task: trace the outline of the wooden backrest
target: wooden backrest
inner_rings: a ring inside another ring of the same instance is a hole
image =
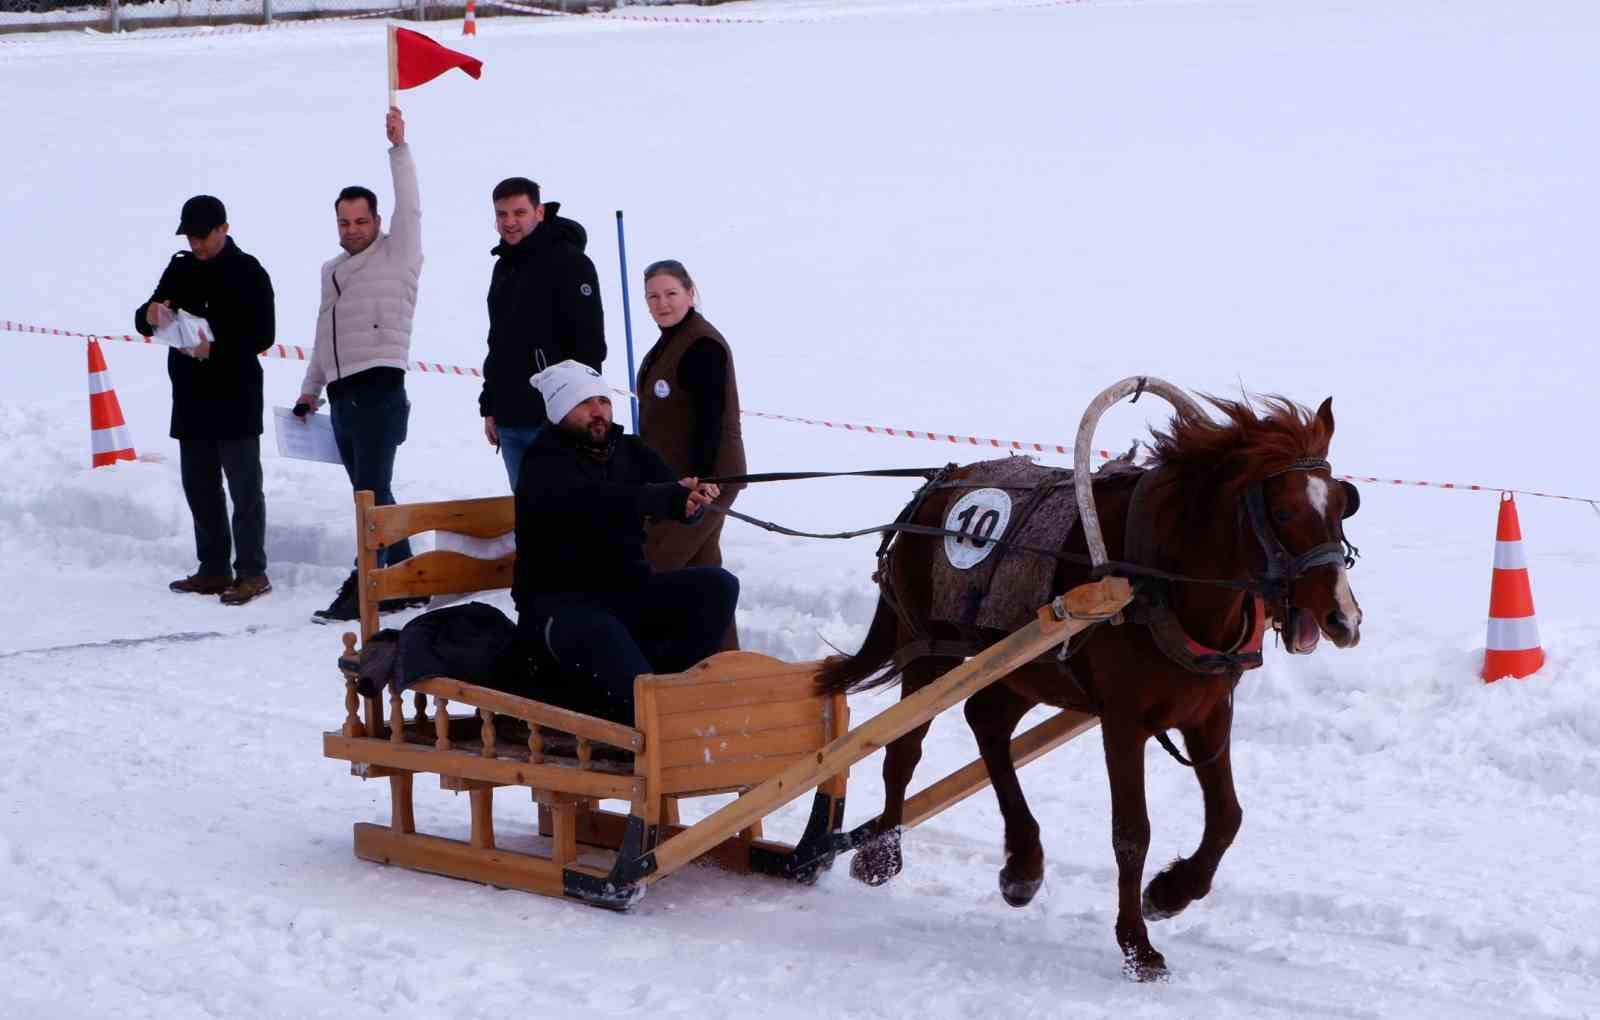
[[[721,792],[749,787],[768,779],[802,757],[812,754],[848,730],[848,709],[844,695],[817,695],[813,687],[818,662],[788,663],[752,652],[727,652],[713,656],[681,674],[643,675],[636,679],[636,728],[645,733],[645,773],[653,790],[664,796]]]
[[[458,552],[435,550],[416,555],[393,567],[378,568],[377,549],[427,531],[446,531],[488,540],[515,531],[515,510],[512,496],[376,506],[373,492],[365,490],[355,493],[358,546],[358,584],[363,645],[378,629],[378,603],[385,599],[504,589],[511,586],[515,563],[514,552],[493,560],[478,559]]]

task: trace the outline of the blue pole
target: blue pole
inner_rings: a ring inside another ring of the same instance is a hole
[[[624,230],[624,215],[622,210],[616,210],[619,259],[622,289],[628,370],[628,380],[633,434],[638,435],[638,404],[637,397],[632,395],[636,391],[634,352],[631,325],[631,310]]]

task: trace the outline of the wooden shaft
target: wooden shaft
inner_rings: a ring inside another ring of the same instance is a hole
[[[902,826],[910,829],[991,785],[986,763],[980,758],[939,780],[905,801]],[[1099,717],[1065,709],[1026,731],[1011,741],[1011,755],[1013,763],[1020,768],[1097,725]]]
[[[1060,621],[1043,609],[1038,618],[825,747],[804,758],[660,846],[655,855],[656,868],[645,880],[650,883],[675,871],[759,819],[846,770],[856,762],[1069,639],[1073,635],[1121,610],[1131,598],[1130,584],[1123,578],[1109,578],[1076,588],[1062,599],[1068,618]]]
[[[398,71],[396,26],[391,24],[387,28],[388,64],[388,107],[392,108],[397,105]]]

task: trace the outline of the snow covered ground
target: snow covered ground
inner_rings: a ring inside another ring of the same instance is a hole
[[[1600,620],[1592,580],[1600,560],[1600,519],[1582,503],[1519,501],[1548,666],[1533,679],[1479,683],[1495,497],[1369,485],[1351,534],[1365,555],[1352,580],[1367,616],[1359,649],[1270,661],[1240,687],[1235,757],[1247,822],[1208,899],[1151,931],[1175,971],[1170,984],[1135,988],[1119,975],[1105,774],[1093,733],[1023,773],[1049,856],[1046,890],[1020,912],[998,898],[999,814],[986,793],[908,836],[906,874],[881,890],[856,886],[841,866],[810,890],[696,867],[662,883],[628,916],[366,864],[350,856],[350,823],[387,818],[387,791],[320,757],[320,734],[342,718],[336,634],[305,622],[334,593],[350,554],[350,501],[339,469],[266,458],[272,596],[239,610],[167,594],[165,582],[193,568],[160,350],[108,343],[111,371],[143,462],[89,472],[80,343],[0,334],[0,673],[8,726],[0,746],[0,1017],[390,1016],[655,1012],[720,1016],[1599,1016]],[[1600,495],[1592,455],[1598,149],[1585,129],[1599,82],[1600,10],[1587,1],[1091,0],[1082,3],[760,0],[714,10],[769,23],[696,25],[574,20],[491,21],[465,46],[487,63],[481,83],[455,74],[402,97],[422,177],[427,257],[413,349],[419,358],[473,365],[482,357],[493,182],[523,172],[587,226],[605,287],[613,381],[626,381],[613,210],[626,209],[631,264],[680,257],[701,281],[706,313],[733,341],[746,407],[842,420],[1059,442],[1096,390],[1137,371],[1210,392],[1279,391],[1310,403],[1335,394],[1338,470]],[[7,140],[0,234],[10,240],[0,318],[123,334],[171,251],[178,205],[201,190],[226,200],[235,238],[274,274],[282,342],[310,341],[318,263],[336,249],[328,204],[343,184],[369,182],[386,202],[381,27],[359,24],[209,38],[37,36],[0,48],[0,132]],[[724,546],[745,587],[739,623],[750,647],[795,659],[858,640],[873,607],[871,545],[801,543],[738,527]],[[496,494],[505,476],[481,436],[470,382],[412,377],[413,423],[396,478],[402,500]],[[752,469],[904,466],[974,455],[946,447],[748,419]],[[750,490],[740,508],[800,527],[843,528],[887,521],[910,491],[899,481],[838,481]],[[1201,818],[1194,782],[1151,745],[1152,866],[1193,848]],[[963,724],[937,723],[920,774],[931,779],[973,756]],[[420,788],[420,827],[464,834],[466,801]],[[1144,401],[1107,417],[1099,446],[1143,436],[1162,409]],[[882,787],[871,760],[853,773],[850,820],[876,812]],[[267,362],[268,402],[292,401],[300,368]],[[505,806],[500,832],[527,839],[534,819]],[[634,291],[640,345],[654,337]],[[798,832],[803,804],[772,826]]]

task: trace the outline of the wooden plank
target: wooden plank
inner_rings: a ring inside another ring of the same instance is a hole
[[[370,546],[362,538],[368,532],[375,503],[375,494],[369,490],[361,490],[354,494],[356,512],[357,546],[358,601],[361,641],[363,648],[380,627],[377,600],[370,595],[368,584],[371,573],[377,568],[376,555],[376,545]],[[371,736],[378,736],[379,732],[371,728],[370,719],[367,733]]]
[[[642,674],[647,682],[660,688],[691,686],[700,683],[757,678],[796,673],[815,673],[821,665],[820,661],[792,663],[759,653],[739,650],[713,654],[683,672],[671,674]]]
[[[850,714],[847,697],[843,692],[832,695],[828,700],[825,708],[824,725],[826,730],[825,745],[846,735],[850,728],[849,724]],[[818,790],[841,801],[846,797],[849,771],[844,770],[820,784]]]
[[[450,678],[435,677],[415,683],[411,689],[455,702],[461,702],[588,739],[635,751],[643,746],[643,735],[638,730],[593,716]]]
[[[461,841],[415,833],[397,834],[385,827],[369,823],[357,823],[354,828],[354,852],[358,858],[471,881],[558,897],[564,897],[562,868],[550,861],[501,849],[477,849]]]
[[[431,550],[413,556],[394,566],[372,570],[365,575],[364,594],[379,601],[404,596],[422,596],[503,589],[512,584],[516,557],[511,555],[494,560],[482,560],[452,551]]]
[[[1084,629],[1121,611],[1131,599],[1131,587],[1125,579],[1113,577],[1075,588],[1060,599],[1062,620],[1046,606],[1033,621],[818,751],[807,754],[745,795],[725,806],[655,851],[656,868],[644,881],[656,882],[764,816],[811,790],[887,744],[1060,644]]]
[[[687,738],[720,734],[748,734],[759,730],[818,723],[822,720],[827,703],[825,698],[809,696],[802,700],[756,703],[697,713],[663,716],[657,738],[668,742]]]
[[[475,499],[399,504],[378,508],[370,517],[371,527],[363,535],[362,545],[375,549],[423,532],[443,530],[485,539],[495,538],[514,531],[515,523],[514,496],[502,496]]]
[[[740,790],[760,784],[770,779],[797,761],[803,761],[815,757],[811,751],[744,759],[733,763],[691,765],[662,769],[659,787],[652,790],[662,795],[699,794]]]
[[[788,663],[757,653],[737,651],[716,654],[679,674],[644,675],[639,679],[656,691],[662,716],[710,710],[760,702],[793,701],[815,696],[814,677],[820,662]]]
[[[826,743],[820,721],[812,721],[796,726],[768,729],[746,734],[730,733],[660,742],[662,766],[668,769],[683,766],[726,764],[750,758],[792,754],[815,749]]]
[[[712,711],[736,707],[799,700],[816,696],[814,689],[814,674],[808,672],[760,677],[748,677],[718,681],[713,680],[678,686],[660,692],[662,716],[689,715],[698,718]]]
[[[396,745],[388,741],[369,738],[348,738],[336,732],[326,732],[324,736],[324,755],[331,758],[364,762],[411,771],[450,775],[504,785],[517,785],[549,789],[603,799],[631,800],[643,795],[643,783],[637,777],[585,770],[548,762],[536,765],[512,759],[485,758],[474,752],[462,750],[439,751],[427,745],[412,744]]]
[[[902,826],[911,828],[951,807],[990,785],[986,764],[979,758],[906,799]],[[1011,759],[1019,769],[1098,725],[1099,717],[1070,710],[1064,710],[1015,737],[1011,743]]]

